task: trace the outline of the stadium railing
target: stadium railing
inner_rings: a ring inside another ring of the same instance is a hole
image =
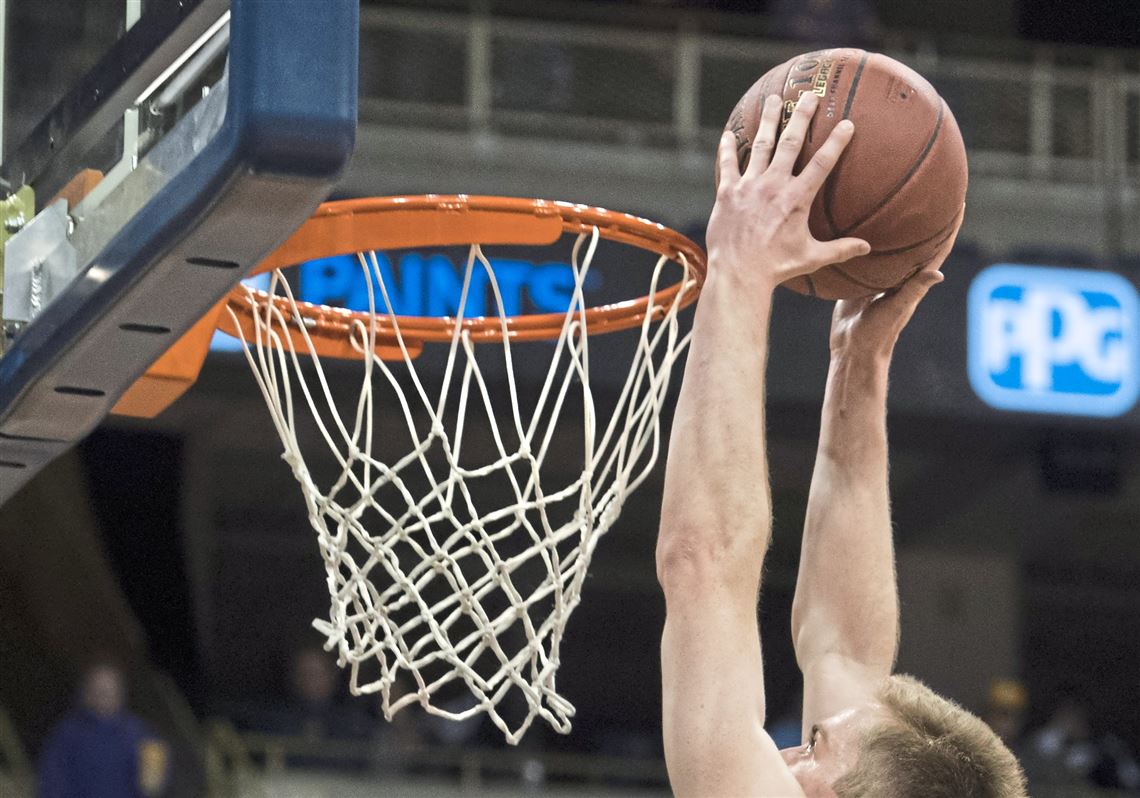
[[[362,10],[361,65],[361,119],[365,123],[443,128],[481,133],[500,133],[710,149],[736,99],[764,72],[808,47],[799,43],[694,31],[681,23],[674,29],[635,30],[617,25],[499,17],[489,14],[365,6]],[[972,55],[959,45],[945,52],[933,40],[887,33],[879,49],[912,65],[930,79],[953,108],[970,149],[973,169],[978,173],[1066,182],[1118,185],[1140,183],[1140,64],[1122,51],[1021,44],[1004,56],[989,48]]]
[[[236,731],[227,721],[215,721],[207,727],[207,773],[212,796],[254,795],[265,788],[265,778],[293,771],[303,772],[314,767],[332,772],[343,770],[384,775],[390,779],[394,773],[446,779],[462,785],[466,790],[476,790],[486,783],[502,779],[524,781],[536,768],[543,778],[567,783],[654,788],[667,788],[667,778],[663,761],[605,755],[579,754],[513,749],[427,745],[409,749],[394,749],[377,740],[332,740]]]

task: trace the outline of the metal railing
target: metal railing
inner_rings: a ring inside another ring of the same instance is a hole
[[[253,761],[248,747],[240,735],[229,721],[217,719],[204,724],[205,762],[207,793],[211,798],[237,798],[241,796],[255,796],[262,798],[267,795],[261,771]]]
[[[365,7],[362,11],[361,54],[361,117],[364,122],[683,148],[712,146],[737,98],[763,73],[806,48],[799,43],[711,34],[690,29],[640,31],[622,27],[412,9]],[[1118,52],[1104,51],[1073,60],[1065,48],[1038,46],[1029,59],[944,55],[930,44],[888,40],[882,51],[917,68],[944,95],[959,121],[976,173],[1056,181],[1115,185],[1140,181],[1140,72],[1123,64]]]
[[[394,766],[403,772],[447,778],[474,792],[487,782],[502,779],[524,781],[537,770],[545,777],[564,783],[624,785],[646,788],[665,788],[668,780],[662,760],[611,756],[492,748],[421,745],[398,747],[371,739],[310,739],[298,736],[236,731],[227,720],[208,723],[208,778],[211,796],[255,795],[265,791],[265,777],[313,766],[314,761],[326,768],[389,773]]]

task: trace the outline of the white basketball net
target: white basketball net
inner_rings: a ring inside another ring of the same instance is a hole
[[[682,298],[692,286],[693,272],[684,264],[686,285],[661,314],[648,313],[640,328],[623,334],[637,337],[624,385],[609,420],[598,419],[590,382],[589,342],[582,288],[599,240],[597,230],[576,240],[571,264],[575,282],[570,306],[556,343],[527,345],[527,357],[552,355],[544,382],[528,414],[520,408],[509,336],[504,325],[501,345],[475,344],[456,321],[439,394],[431,399],[401,338],[402,362],[364,356],[360,394],[347,414],[338,410],[321,358],[294,345],[286,329],[305,329],[285,276],[275,271],[269,293],[285,296],[290,316],[246,290],[256,316],[256,336],[244,350],[284,446],[283,456],[302,488],[311,525],[317,533],[331,600],[328,618],[313,621],[342,666],[350,669],[352,694],[380,693],[386,718],[413,702],[440,716],[460,721],[485,712],[513,745],[539,715],[559,732],[568,733],[575,707],[555,689],[563,630],[578,602],[594,547],[618,517],[626,497],[648,475],[660,450],[659,416],[674,363],[688,343],[677,321]],[[578,477],[563,485],[541,485],[544,466],[565,457],[554,438],[563,408],[581,395],[584,461],[571,469]],[[371,324],[355,323],[352,345],[362,352],[375,352],[377,312],[399,325],[374,251],[357,255],[367,281]],[[326,485],[316,485],[299,442],[297,422],[306,415],[335,461],[336,478]],[[463,451],[467,419],[486,413],[495,454],[489,462],[471,464]],[[464,309],[475,268],[484,269],[501,318],[505,315],[498,282],[479,246],[470,247],[459,306]],[[495,403],[479,363],[501,356],[510,392],[510,408]],[[373,437],[383,415],[389,423],[398,406],[404,414],[410,445],[391,452],[391,441]],[[510,486],[513,500],[487,509],[478,484],[489,478]],[[667,258],[659,258],[648,291],[654,295]],[[446,685],[465,686],[470,696],[459,693]],[[608,371],[625,364],[605,363]]]

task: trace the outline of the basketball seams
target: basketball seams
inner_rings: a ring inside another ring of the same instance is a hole
[[[836,180],[829,178],[823,190],[822,207],[824,217],[832,237],[840,237],[839,228],[834,218],[832,207],[836,189]],[[871,53],[864,53],[860,60],[848,92],[848,97],[843,110],[842,119],[848,119],[864,69]]]
[[[881,286],[868,283],[856,278],[843,268],[841,264],[832,264],[833,271],[853,284],[865,289],[876,291],[884,291],[895,286]]]
[[[903,254],[928,244],[943,236],[942,241],[937,242],[940,244],[945,240],[945,236],[955,223],[958,217],[960,211],[956,211],[954,216],[949,223],[941,228],[935,233],[927,238],[917,242],[904,246],[887,250],[874,250],[868,255],[879,256],[891,256]]]
[[[933,132],[923,150],[907,172],[892,188],[879,203],[861,218],[836,235],[843,236],[851,235],[856,229],[870,221],[879,213],[889,206],[899,193],[910,181],[924,164],[937,142],[942,130],[947,108],[945,101],[940,99],[938,114]]]
[[[848,119],[865,66],[870,57],[870,53],[864,53],[856,70],[844,109],[842,119]]]
[[[951,237],[953,228],[958,217],[957,213],[948,227],[941,229],[938,234],[925,242],[914,245],[909,249],[916,248],[941,236],[933,248],[932,254],[909,268],[902,279],[890,285],[885,286],[871,284],[858,279],[845,269],[842,264],[833,264],[832,268],[834,272],[845,278],[852,283],[868,290],[881,291],[889,290],[904,282],[927,265],[940,254],[944,246]],[[884,253],[871,253],[875,254],[886,254]]]

